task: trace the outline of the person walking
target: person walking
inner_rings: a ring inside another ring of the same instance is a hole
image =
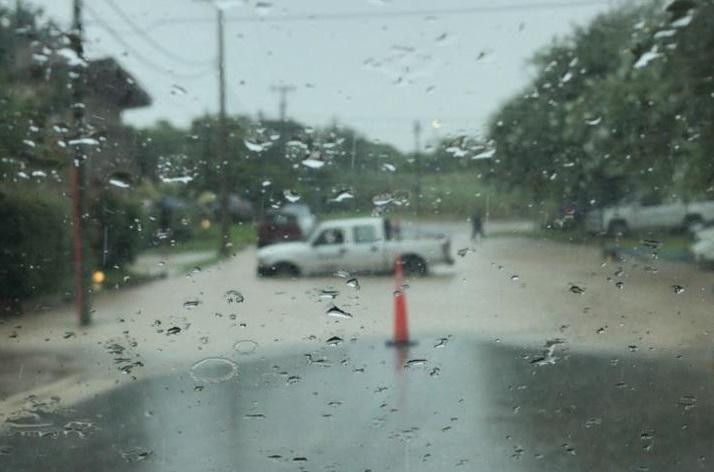
[[[483,226],[481,216],[480,210],[476,209],[471,218],[472,230],[471,239],[474,240],[477,236],[482,239],[484,236]]]

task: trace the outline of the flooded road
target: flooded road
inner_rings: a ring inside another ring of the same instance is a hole
[[[3,367],[0,446],[11,452],[0,457],[13,470],[70,470],[103,463],[105,470],[260,470],[432,470],[455,467],[522,470],[710,470],[712,393],[711,308],[713,300],[711,275],[690,266],[657,261],[607,262],[598,247],[570,245],[516,236],[493,237],[471,244],[464,226],[452,225],[457,263],[452,267],[436,267],[428,277],[408,279],[406,291],[410,333],[419,343],[402,354],[384,346],[392,333],[393,277],[358,276],[359,288],[336,276],[292,280],[256,278],[254,250],[245,250],[226,262],[182,276],[96,297],[95,324],[80,330],[75,325],[71,306],[7,321],[0,329],[9,364]],[[337,318],[327,313],[335,305],[353,318]]]

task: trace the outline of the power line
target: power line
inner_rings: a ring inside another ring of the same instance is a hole
[[[189,60],[175,54],[156,41],[143,30],[135,24],[131,18],[112,0],[103,0],[123,21],[129,25],[131,29],[155,49],[163,54],[167,57],[177,62],[188,65],[205,65],[213,62],[209,60],[198,61],[200,60]]]
[[[196,74],[180,74],[164,68],[154,63],[139,52],[123,39],[121,35],[102,19],[100,15],[86,4],[85,3],[84,9],[93,17],[97,24],[101,27],[126,49],[132,53],[137,60],[146,66],[158,72],[169,75],[175,78],[193,79],[205,76],[212,73],[212,69],[208,69]]]
[[[232,22],[249,23],[272,22],[300,22],[356,20],[369,19],[392,18],[421,17],[483,13],[492,13],[512,11],[525,11],[579,8],[590,6],[602,6],[611,4],[611,0],[571,0],[566,2],[562,1],[549,1],[534,3],[526,3],[484,6],[442,9],[416,10],[376,11],[339,13],[309,14],[294,14],[263,16],[250,16],[234,17],[226,20]],[[149,29],[168,24],[208,23],[213,20],[206,18],[167,18],[158,20],[150,25]]]

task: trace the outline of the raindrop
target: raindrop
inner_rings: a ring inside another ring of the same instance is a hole
[[[187,309],[192,309],[197,307],[202,303],[200,300],[196,299],[192,299],[188,300],[183,303],[183,307]]]
[[[231,304],[236,303],[242,303],[244,300],[244,296],[239,292],[236,290],[232,289],[225,292],[224,297],[227,303]]]
[[[121,452],[120,455],[125,461],[130,463],[143,461],[149,459],[153,455],[153,451],[152,451],[137,447],[131,448]]]
[[[372,201],[375,206],[384,206],[392,202],[393,198],[390,194],[380,194],[373,197]]]
[[[170,94],[174,95],[186,95],[188,92],[185,88],[177,84],[174,84],[171,88]]]
[[[440,338],[438,342],[434,346],[434,348],[442,348],[446,346],[448,342],[448,339],[446,338]]]
[[[312,169],[318,169],[324,166],[325,165],[325,161],[315,158],[310,157],[302,161],[302,165]]]
[[[233,347],[235,351],[239,352],[241,354],[246,354],[244,355],[250,354],[256,351],[258,347],[258,343],[252,340],[240,340],[235,343]]]
[[[346,285],[357,290],[358,290],[360,289],[360,285],[358,279],[356,278],[352,278],[346,281]]]
[[[219,383],[227,381],[234,377],[237,373],[237,365],[228,359],[215,357],[217,358],[207,358],[195,363],[191,368],[190,374],[194,381],[204,383]]]
[[[586,120],[586,124],[590,125],[591,126],[595,126],[601,123],[602,119],[602,117],[597,117],[597,118]]]
[[[591,418],[585,421],[585,427],[589,429],[594,427],[599,426],[602,424],[602,419],[598,417],[594,418]]]
[[[334,274],[335,277],[342,278],[346,278],[350,277],[350,273],[344,270],[337,270]]]
[[[615,283],[615,287],[621,290],[624,288],[624,283],[621,281],[619,281]]]
[[[333,317],[347,319],[352,318],[352,315],[336,306],[332,306],[331,308],[326,311],[328,315]]]
[[[319,298],[324,299],[330,299],[330,300],[334,299],[339,295],[339,291],[335,290],[330,290],[322,289],[319,295]]]
[[[262,414],[247,414],[243,416],[245,417],[243,418],[252,419],[264,419],[266,415]]]
[[[288,202],[293,203],[298,202],[301,198],[301,196],[295,192],[291,190],[284,190],[283,194],[285,198]]]
[[[418,358],[416,359],[412,359],[407,361],[405,365],[407,367],[416,367],[425,365],[428,361],[426,359]]]
[[[350,190],[341,190],[331,201],[337,203],[354,198],[354,193]]]
[[[327,339],[326,344],[329,346],[336,346],[343,342],[343,339],[337,336],[334,336]]]
[[[689,410],[695,407],[697,402],[697,398],[695,396],[691,395],[684,395],[678,400],[677,405],[681,407],[685,410]]]
[[[288,385],[295,384],[301,381],[302,379],[301,377],[296,375],[292,375],[287,378],[287,383]]]
[[[577,285],[573,284],[571,284],[569,290],[570,292],[575,294],[582,295],[585,291],[585,289]]]
[[[391,172],[395,172],[397,168],[396,167],[394,164],[388,163],[384,163],[383,165],[382,163],[381,169],[384,171]]]
[[[176,326],[175,326],[168,329],[167,328],[166,335],[173,335],[177,334],[181,332],[181,328]]]
[[[244,143],[248,150],[259,153],[269,148],[272,144],[271,142],[267,142],[261,143],[245,139]]]
[[[685,290],[686,289],[682,286],[677,284],[673,284],[675,285],[672,285],[673,292],[676,294],[680,294],[684,292]]]
[[[493,158],[496,152],[496,149],[489,149],[480,152],[473,156],[471,159],[475,160],[482,159],[486,159]]]
[[[515,274],[511,276],[511,280],[514,281],[518,281],[519,279],[519,275]]]
[[[130,188],[130,184],[124,180],[116,177],[108,179],[109,184],[119,188]]]
[[[462,248],[456,251],[458,256],[463,258],[464,257],[469,253],[472,252],[476,252],[476,250],[472,248],[466,247],[467,248]]]

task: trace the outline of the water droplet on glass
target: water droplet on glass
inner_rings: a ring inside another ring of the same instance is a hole
[[[302,161],[302,165],[312,169],[318,169],[324,166],[325,165],[325,161],[315,158],[310,157]]]
[[[328,315],[333,317],[347,319],[352,318],[352,315],[336,306],[333,306],[326,311]]]
[[[143,461],[149,459],[153,455],[153,451],[152,451],[137,447],[136,447],[121,451],[120,455],[125,461],[130,463]]]
[[[518,281],[519,279],[519,275],[515,274],[511,276],[511,280],[514,281]]]
[[[242,354],[250,354],[256,351],[258,347],[258,343],[252,340],[238,340],[234,345],[234,350]]]
[[[201,302],[200,300],[196,299],[192,299],[188,300],[183,303],[183,307],[187,309],[192,309],[198,307]]]
[[[457,251],[457,255],[460,257],[465,257],[468,253],[472,252],[476,252],[476,250],[472,248],[466,247],[467,248],[462,248]]]
[[[181,332],[181,328],[176,326],[175,326],[168,329],[167,328],[166,335],[173,335],[178,334]]]
[[[615,283],[615,287],[618,289],[622,290],[624,287],[624,283],[621,281],[619,281]]]
[[[236,303],[242,303],[244,300],[244,296],[239,292],[236,290],[232,289],[225,292],[224,297],[227,303],[231,304]]]
[[[569,290],[572,293],[580,295],[584,293],[585,291],[585,289],[577,285],[573,284],[571,284]]]
[[[672,285],[673,292],[676,294],[680,294],[684,292],[685,290],[686,289],[682,286],[677,284],[673,284],[675,285]]]
[[[234,362],[224,358],[217,358],[207,358],[195,363],[191,368],[190,374],[194,381],[205,383],[219,383],[227,381],[234,377],[237,373],[237,366]]]
[[[354,198],[354,195],[351,190],[341,190],[331,201],[337,203]]]
[[[109,184],[119,188],[130,188],[130,184],[126,181],[122,179],[115,177],[109,179]]]
[[[326,344],[329,346],[336,346],[343,342],[343,339],[337,336],[334,336],[327,339]]]
[[[358,279],[356,278],[352,278],[346,281],[346,285],[357,290],[358,290],[360,289],[360,285]]]
[[[284,190],[283,194],[285,198],[288,202],[293,203],[298,202],[301,198],[301,196],[295,192],[291,190]]]
[[[448,338],[440,338],[438,342],[434,346],[434,348],[442,348],[446,346],[448,342]]]
[[[321,290],[320,295],[319,293],[319,298],[324,299],[330,299],[330,300],[334,299],[339,295],[339,291],[335,290]]]
[[[425,365],[428,361],[426,359],[418,358],[416,359],[412,359],[407,361],[405,365],[407,367],[416,367]]]
[[[685,410],[689,410],[695,407],[697,402],[697,398],[695,396],[691,395],[684,395],[678,400],[677,405],[681,407]]]

